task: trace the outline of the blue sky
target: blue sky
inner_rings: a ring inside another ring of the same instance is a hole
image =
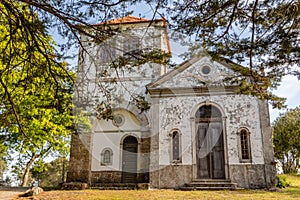
[[[284,77],[282,82],[280,86],[274,91],[274,94],[278,95],[278,96],[287,98],[286,102],[287,108],[294,108],[300,105],[300,81],[294,76],[287,76],[285,77]],[[270,114],[271,122],[275,120],[279,115],[280,112],[284,112],[285,110],[272,109],[270,106]]]

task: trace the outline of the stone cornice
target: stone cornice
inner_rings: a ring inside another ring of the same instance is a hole
[[[224,95],[229,95],[236,94],[236,92],[238,88],[238,86],[226,86],[220,87],[213,86],[209,87],[196,87],[176,88],[148,88],[148,92],[149,92],[151,97],[153,98],[158,97],[169,97],[188,96],[205,96]]]

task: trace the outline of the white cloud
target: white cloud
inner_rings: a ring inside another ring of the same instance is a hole
[[[295,107],[300,105],[300,81],[294,76],[287,76],[283,78],[282,83],[273,93],[281,97],[283,97],[287,98],[286,102],[287,108],[295,108]],[[270,115],[271,121],[273,121],[280,115],[278,114],[284,112],[287,110],[281,109],[283,110],[273,109],[271,107],[270,111]]]

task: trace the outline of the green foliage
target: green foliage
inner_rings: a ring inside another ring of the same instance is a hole
[[[26,184],[30,167],[36,159],[41,158],[52,152],[64,152],[68,151],[69,139],[70,135],[73,131],[72,98],[73,82],[76,76],[67,69],[66,63],[57,61],[54,51],[53,42],[50,36],[46,34],[41,22],[30,14],[28,6],[24,4],[14,2],[12,7],[0,3],[0,46],[1,51],[0,58],[0,96],[2,100],[0,104],[0,133],[1,145],[8,148],[12,151],[20,153],[20,157],[19,161],[25,161],[23,183]],[[35,32],[28,34],[27,25],[35,26]]]
[[[274,145],[275,157],[279,160],[282,165],[283,171],[285,173],[297,173],[300,166],[300,111],[300,107],[296,107],[295,109],[292,109],[281,115],[276,119],[273,125],[273,141]]]
[[[67,173],[68,164],[68,160],[64,157],[58,157],[58,158],[48,163],[43,162],[45,161],[40,160],[34,164],[33,168],[31,170],[32,176],[38,183],[39,187],[57,187],[61,185],[61,183],[65,182]]]
[[[245,77],[242,82],[240,92],[244,94],[248,94],[257,96],[262,99],[266,99],[272,102],[274,107],[283,107],[284,99],[271,94],[268,88],[276,88],[284,75],[289,74],[295,75],[299,77],[300,49],[299,40],[300,34],[299,30],[300,26],[300,4],[298,0],[290,0],[286,1],[278,0],[251,1],[241,0],[234,0],[230,1],[224,0],[204,0],[198,1],[187,0],[183,1],[174,1],[173,6],[166,4],[164,6],[169,12],[173,14],[170,21],[177,32],[174,36],[180,42],[184,36],[190,36],[192,42],[188,43],[191,47],[189,55],[193,55],[193,50],[200,47],[208,49],[212,55],[222,56],[243,64],[249,67],[247,71],[244,71],[241,75]],[[233,80],[240,80],[241,77],[234,77]],[[193,47],[195,43],[197,41],[197,48]],[[182,42],[186,43],[187,39]]]
[[[18,184],[18,186],[22,184],[23,177],[25,170],[26,165],[25,160],[19,160],[19,161],[15,163],[15,164],[11,166],[11,171],[10,171],[13,182]],[[28,173],[27,180],[27,186],[31,186],[34,182],[34,180],[31,173]]]
[[[279,188],[285,188],[289,186],[290,186],[290,182],[288,180],[287,182],[287,177],[285,176],[277,176],[276,179],[276,184],[275,186]]]
[[[128,68],[129,67],[131,68],[138,67],[146,63],[151,63],[149,62],[160,64],[167,64],[170,58],[170,53],[167,53],[159,49],[152,49],[146,48],[138,51],[128,52],[127,52],[125,56],[118,57],[118,58],[113,61],[110,65],[111,68],[121,68],[125,66]]]
[[[133,96],[132,101],[137,108],[142,112],[146,111],[150,109],[150,103],[148,102],[144,96],[138,95],[134,97]]]

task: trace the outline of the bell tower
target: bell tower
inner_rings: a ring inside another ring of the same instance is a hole
[[[169,43],[166,20],[162,19],[152,20],[128,15],[117,19],[111,20],[94,25],[94,30],[98,30],[100,34],[95,39],[83,34],[80,36],[81,46],[79,53],[76,87],[74,101],[76,106],[80,108],[83,112],[90,116],[92,128],[88,131],[83,133],[79,131],[77,134],[72,136],[69,170],[67,178],[67,182],[84,182],[90,184],[94,182],[95,168],[100,167],[94,162],[99,162],[97,156],[100,152],[94,152],[96,148],[95,145],[99,143],[95,137],[95,130],[100,132],[96,124],[99,122],[99,111],[113,110],[117,110],[121,108],[130,111],[137,109],[132,99],[136,97],[145,96],[146,87],[145,86],[167,72],[167,66],[165,61],[171,56],[170,43]],[[142,131],[139,139],[144,138],[148,138],[148,124],[140,127]],[[149,165],[147,160],[137,167],[138,171],[146,171]],[[101,166],[97,173],[105,174],[109,172],[98,172],[105,167]],[[137,159],[150,160],[146,156]],[[144,145],[140,148],[151,148]],[[114,179],[118,181],[118,177],[114,175]],[[117,174],[118,169],[112,173]],[[113,34],[101,34],[109,32]],[[105,133],[105,127],[101,127],[103,130]],[[113,156],[117,156],[114,151]]]

